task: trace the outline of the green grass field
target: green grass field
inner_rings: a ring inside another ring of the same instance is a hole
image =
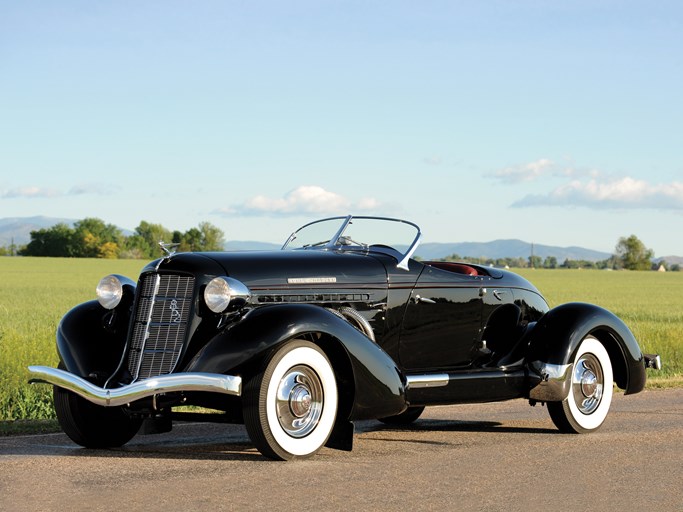
[[[56,366],[58,361],[55,342],[55,332],[61,317],[72,307],[82,302],[95,298],[95,288],[101,277],[114,272],[136,279],[146,262],[135,260],[124,260],[0,257],[0,420],[54,418],[50,387],[43,385],[27,385],[27,366],[33,364]]]
[[[27,366],[33,364],[56,366],[55,331],[61,318],[71,307],[95,297],[95,287],[100,278],[110,273],[123,274],[135,280],[146,262],[135,260],[70,259],[48,258],[19,258],[1,257],[0,263],[0,421],[50,418],[54,417],[50,387],[43,385],[31,386],[27,384],[28,377]],[[553,306],[572,301],[592,302],[612,310],[630,326],[645,352],[660,353],[664,362],[664,370],[652,375],[651,385],[675,385],[683,380],[683,273],[631,272],[616,272],[576,270],[525,270],[520,272],[535,284]]]

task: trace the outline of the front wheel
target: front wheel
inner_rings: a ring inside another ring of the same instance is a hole
[[[54,387],[54,403],[56,415],[62,429],[72,441],[86,448],[109,448],[122,446],[135,436],[139,429],[142,422],[141,418],[132,417],[121,407],[106,407],[96,405],[69,391],[58,387]]]
[[[610,408],[613,391],[613,373],[609,356],[603,345],[594,337],[588,336],[581,342],[574,360],[571,384],[567,398],[560,402],[547,402],[548,410],[553,421],[560,431],[567,433],[587,433],[598,429],[604,421]]]
[[[252,441],[262,454],[270,458],[284,460],[310,457],[325,445],[333,429],[337,413],[338,393],[334,372],[325,354],[315,344],[302,340],[295,340],[282,346],[269,360],[263,371],[250,378],[245,385],[244,396],[244,420],[247,431]]]

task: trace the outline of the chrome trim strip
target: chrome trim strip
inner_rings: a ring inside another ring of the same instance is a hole
[[[407,388],[412,389],[427,388],[442,387],[448,385],[449,381],[449,374],[426,374],[424,375],[410,375],[406,377],[407,381]]]
[[[302,277],[300,278],[288,278],[287,280],[288,284],[318,284],[337,283],[337,277]]]
[[[110,407],[124,405],[140,399],[165,393],[188,391],[199,391],[219,393],[240,396],[242,380],[240,376],[235,376],[207,373],[183,373],[171,374],[142,380],[120,388],[108,389],[101,388],[82,378],[63,370],[41,366],[28,366],[31,377],[29,383],[48,383],[66,389],[97,405]]]

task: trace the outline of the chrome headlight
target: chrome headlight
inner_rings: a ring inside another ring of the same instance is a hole
[[[222,276],[213,279],[209,282],[204,291],[204,300],[208,308],[215,313],[221,313],[229,310],[234,311],[245,305],[251,297],[251,293],[247,286],[235,279],[228,277]]]
[[[114,309],[119,305],[124,293],[124,285],[135,287],[135,283],[131,280],[125,277],[118,275],[108,275],[100,280],[96,289],[97,298],[100,304],[106,309]]]

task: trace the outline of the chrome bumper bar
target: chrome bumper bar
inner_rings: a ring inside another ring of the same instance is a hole
[[[548,364],[541,361],[534,361],[529,366],[531,371],[541,378],[535,386],[530,389],[529,396],[530,399],[543,402],[552,401],[562,401],[567,397],[570,391],[572,374],[574,365],[572,363],[563,365],[553,364]]]
[[[63,370],[41,366],[29,366],[29,371],[31,375],[29,382],[51,384],[70,391],[97,405],[104,406],[118,406],[127,404],[140,399],[166,393],[189,391],[197,391],[219,393],[240,396],[242,380],[240,376],[234,376],[209,373],[183,373],[171,374],[143,380],[118,388],[110,389],[101,388],[82,378]]]
[[[661,370],[662,368],[662,363],[660,355],[656,354],[643,354],[644,357],[645,367],[650,369]]]

